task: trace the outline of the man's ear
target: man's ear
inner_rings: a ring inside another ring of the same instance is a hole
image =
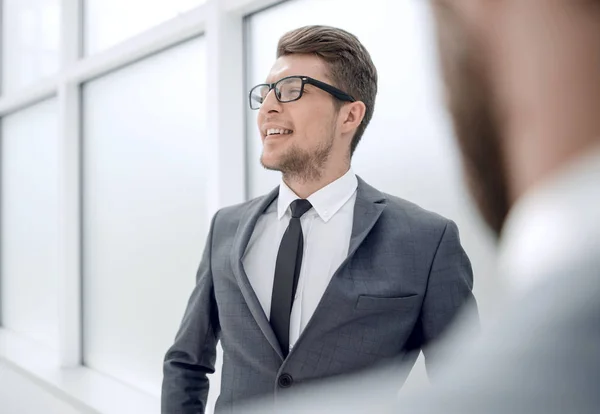
[[[366,105],[361,101],[358,101],[347,104],[342,108],[343,120],[341,128],[342,133],[347,133],[355,130],[361,123],[364,118],[366,111]]]

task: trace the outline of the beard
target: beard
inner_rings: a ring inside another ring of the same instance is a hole
[[[510,208],[507,187],[507,170],[501,146],[501,128],[498,119],[498,106],[484,67],[482,50],[474,35],[469,34],[464,23],[448,3],[444,1],[434,1],[434,13],[436,18],[439,54],[442,73],[447,93],[447,105],[453,120],[454,130],[462,156],[464,170],[468,186],[484,219],[496,234],[500,234]]]
[[[282,173],[284,180],[290,180],[302,182],[306,182],[319,180],[322,176],[325,165],[330,156],[333,146],[333,135],[329,140],[321,144],[316,148],[311,151],[300,149],[294,144],[282,154],[276,162],[270,164],[264,163],[264,156],[261,156],[261,165],[268,170],[279,171]]]

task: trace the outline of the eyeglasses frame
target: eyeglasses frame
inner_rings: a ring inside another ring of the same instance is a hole
[[[299,75],[291,75],[283,78],[273,83],[265,83],[254,86],[249,93],[249,105],[252,110],[257,110],[261,108],[252,108],[252,93],[256,88],[267,86],[269,87],[267,94],[272,90],[276,88],[279,83],[292,78],[298,78],[302,81],[301,86],[300,93],[298,97],[288,101],[281,101],[276,92],[275,96],[278,101],[282,103],[287,103],[299,100],[303,96],[305,84],[310,84],[330,94],[341,101],[348,102],[356,102],[355,98],[339,89],[329,84],[307,76]]]

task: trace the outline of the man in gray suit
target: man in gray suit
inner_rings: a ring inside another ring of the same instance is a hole
[[[487,222],[499,235],[499,274],[507,280],[512,292],[477,341],[463,341],[460,335],[443,347],[444,362],[439,364],[434,387],[394,400],[390,397],[371,398],[370,391],[393,380],[394,375],[386,373],[308,392],[297,399],[283,401],[275,413],[376,413],[595,414],[600,413],[600,0],[434,0],[443,73],[448,90],[448,102],[463,155],[469,182]],[[268,413],[273,404],[263,404],[253,413]]]
[[[215,412],[230,412],[244,406],[244,400],[261,395],[281,396],[308,382],[355,371],[400,358],[410,367],[422,348],[429,362],[428,345],[440,337],[466,303],[474,303],[472,295],[472,270],[453,222],[399,198],[382,193],[355,175],[350,166],[351,157],[373,113],[377,84],[377,72],[366,49],[352,34],[331,27],[309,26],[287,33],[279,41],[276,61],[266,81],[250,90],[249,102],[252,109],[258,109],[258,126],[263,142],[262,165],[282,173],[281,185],[265,196],[220,210],[213,218],[196,282],[176,340],[165,356],[162,401],[162,413],[204,413],[209,386],[207,375],[215,371],[216,342],[220,339],[224,353],[221,388]]]

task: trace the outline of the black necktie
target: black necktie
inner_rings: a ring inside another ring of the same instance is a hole
[[[312,206],[308,200],[298,199],[291,203],[291,213],[292,217],[282,239],[276,261],[270,316],[270,322],[281,346],[284,357],[289,353],[289,341],[290,315],[300,273],[303,251],[303,236],[300,219]]]

